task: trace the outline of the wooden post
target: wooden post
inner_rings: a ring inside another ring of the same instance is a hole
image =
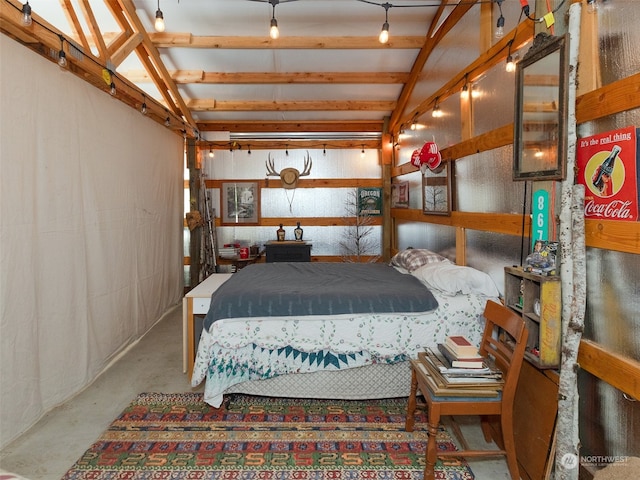
[[[560,244],[562,295],[562,322],[563,338],[559,390],[558,416],[556,431],[556,478],[564,480],[579,480],[579,430],[577,376],[577,357],[584,319],[584,307],[586,300],[586,283],[584,223],[584,186],[575,185],[576,123],[575,111],[576,99],[576,76],[580,38],[580,23],[581,7],[580,3],[574,3],[570,6],[568,32],[569,54],[569,75],[567,133],[567,178],[562,182],[560,225]]]

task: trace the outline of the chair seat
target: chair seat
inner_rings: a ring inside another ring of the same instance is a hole
[[[413,431],[415,420],[414,415],[418,404],[417,397],[421,392],[427,407],[428,418],[427,423],[428,435],[424,476],[424,480],[435,480],[435,466],[438,456],[494,456],[501,455],[506,456],[508,468],[513,480],[520,478],[515,449],[515,442],[513,434],[513,404],[517,382],[524,355],[528,333],[523,319],[506,307],[489,300],[484,311],[485,327],[478,353],[486,359],[492,359],[501,372],[504,382],[497,388],[498,394],[492,397],[489,391],[485,395],[469,393],[469,387],[465,391],[460,387],[459,395],[451,395],[451,388],[440,387],[444,379],[438,383],[429,372],[424,359],[411,360],[411,389],[407,407],[405,431]],[[482,418],[482,429],[486,442],[492,442],[494,436],[499,436],[496,441],[502,449],[470,449],[464,439],[460,438],[463,449],[455,452],[442,453],[437,451],[436,438],[442,416],[477,415]],[[489,426],[488,417],[499,418],[499,431],[495,432]],[[503,336],[508,336],[508,343],[500,340]],[[432,370],[435,376],[438,371]]]

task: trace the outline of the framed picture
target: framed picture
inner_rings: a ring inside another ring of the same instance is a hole
[[[451,175],[449,174],[450,166],[450,162],[443,162],[437,171],[428,170],[423,173],[422,180],[423,213],[431,215],[451,215],[452,194]]]
[[[405,182],[391,183],[391,208],[409,208],[409,182]]]
[[[363,216],[382,216],[382,188],[378,187],[360,187],[357,189],[358,203],[358,215]]]
[[[235,225],[239,224],[252,225],[257,225],[259,221],[260,203],[259,199],[260,191],[259,186],[257,182],[234,182],[232,183],[222,183],[221,194],[221,208],[222,212],[221,221],[221,225]]]

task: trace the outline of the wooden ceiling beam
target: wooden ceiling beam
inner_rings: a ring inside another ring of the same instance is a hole
[[[365,120],[361,121],[335,122],[337,121],[299,121],[295,122],[279,121],[272,122],[242,121],[229,122],[225,121],[202,121],[198,122],[198,130],[202,132],[209,131],[237,132],[256,133],[272,132],[276,133],[299,132],[381,132],[384,125],[384,121],[372,121]]]
[[[459,91],[467,80],[471,82],[476,79],[497,64],[504,61],[508,53],[508,44],[512,41],[511,48],[512,52],[516,51],[533,38],[534,30],[533,22],[525,21],[517,25],[515,29],[498,42],[490,49],[482,54],[463,71],[452,78],[429,97],[424,100],[410,112],[401,119],[398,120],[396,126],[409,121],[429,110],[434,104],[436,99],[441,101],[450,95]]]
[[[192,116],[191,112],[181,96],[175,83],[171,78],[157,50],[137,15],[135,7],[132,0],[117,0],[118,5],[126,16],[132,28],[132,30],[142,35],[143,40],[138,49],[143,47],[152,63],[155,71],[162,80],[162,85],[157,85],[160,91],[168,93],[163,93],[163,97],[167,100],[167,95],[170,95],[177,105],[181,114],[191,127],[195,128],[196,123]]]
[[[429,29],[426,39],[424,39],[422,47],[411,69],[409,80],[405,85],[398,99],[396,108],[392,113],[389,124],[389,131],[392,131],[401,124],[400,120],[427,61],[434,49],[445,36],[475,4],[478,0],[472,0],[458,4],[441,24],[438,23],[445,6],[448,4],[448,0],[442,0],[437,13],[434,17]]]
[[[60,0],[61,7],[66,17],[72,32],[72,36],[81,44],[85,51],[91,51],[90,43],[85,34],[80,23],[79,19],[71,2],[71,0]]]
[[[203,84],[340,84],[401,84],[407,81],[409,74],[401,72],[279,72],[275,73],[263,72],[235,72],[231,73],[207,72],[200,70],[169,70],[170,77],[178,84],[198,83]],[[146,71],[139,70],[133,70],[121,73],[133,82],[140,82],[151,81]]]
[[[110,61],[108,50],[97,21],[89,3],[88,0],[82,0],[79,4],[84,16],[93,39],[98,49],[99,57],[108,62]]]
[[[132,35],[116,50],[111,54],[111,60],[115,68],[122,63],[142,42],[142,35],[138,33],[133,35]],[[135,83],[135,81],[125,75],[126,79],[127,78]]]
[[[169,32],[157,33],[149,32],[149,37],[156,48],[180,48],[227,49],[305,49],[322,50],[335,49],[339,50],[352,49],[420,49],[424,43],[424,36],[393,36],[387,44],[381,44],[377,37],[369,36],[362,37],[350,36],[312,37],[293,36],[281,37],[275,40],[261,36],[230,36],[226,37],[218,36],[195,36],[189,33],[173,33]]]
[[[60,37],[63,33],[34,12],[32,25],[28,27],[22,26],[20,9],[22,4],[17,1],[10,0],[0,2],[0,30],[20,42],[26,47],[52,62],[57,62],[57,56],[52,56],[50,52],[58,52],[60,48]],[[77,47],[78,51],[72,55],[67,55],[68,65],[67,70],[84,81],[105,92],[109,92],[109,83],[105,80],[104,73],[106,69],[102,61],[95,56],[91,51],[82,52],[81,47]],[[152,99],[147,99],[148,109],[148,117],[163,125],[168,117],[170,122],[169,128],[174,132],[191,136],[195,135],[181,117],[169,113],[164,106]],[[142,96],[140,90],[126,79],[116,75],[116,98],[132,108],[139,108]]]
[[[352,101],[348,100],[344,101],[219,101],[211,99],[196,99],[188,102],[187,107],[192,111],[358,111],[362,110],[369,111],[391,111],[395,106],[395,101]]]

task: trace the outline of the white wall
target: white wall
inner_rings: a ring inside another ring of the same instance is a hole
[[[183,153],[182,138],[8,38],[0,34],[0,305],[0,449],[33,424],[46,412],[87,386],[118,352],[145,333],[182,295],[182,245]]]

